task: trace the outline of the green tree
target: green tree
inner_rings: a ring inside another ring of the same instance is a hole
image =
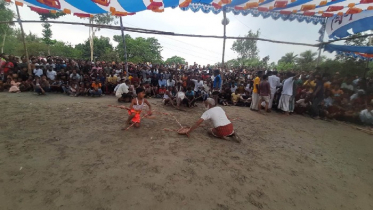
[[[162,47],[156,38],[146,38],[138,37],[134,39],[129,35],[125,35],[125,39],[127,47],[127,55],[128,61],[135,63],[143,62],[162,63],[162,57],[161,55]],[[124,61],[124,49],[122,41],[122,37],[116,34],[113,38],[118,44],[116,50],[121,61]]]
[[[71,43],[65,43],[60,41],[56,41],[56,43],[52,46],[50,47],[50,51],[51,55],[66,57],[71,58],[77,58],[81,59],[82,58],[81,53],[81,51],[80,51],[71,45]]]
[[[165,63],[170,64],[185,64],[186,62],[184,58],[180,57],[175,55],[175,56],[172,57],[167,59],[165,62]]]
[[[236,59],[233,59],[229,60],[226,62],[225,63],[227,66],[232,67],[239,67],[240,66],[240,62]]]
[[[279,62],[277,66],[276,67],[278,71],[287,71],[294,70],[296,68],[296,64],[292,63],[289,63]]]
[[[245,60],[258,59],[258,55],[259,51],[257,45],[257,40],[253,39],[237,39],[233,44],[231,49],[235,52],[238,53],[238,60],[239,60],[241,64],[243,64]],[[246,36],[246,37],[251,38],[258,38],[260,34],[259,30],[255,32],[254,32],[250,30]]]
[[[102,60],[106,58],[107,58],[105,54],[106,54],[109,52],[113,51],[113,47],[110,42],[110,39],[107,37],[100,36],[102,37],[94,37],[93,44],[94,42],[94,44],[93,48],[96,49],[94,55],[94,57],[97,57],[97,59]],[[79,50],[82,57],[82,58],[86,59],[90,59],[91,57],[91,50],[90,45],[90,41],[89,39],[82,43],[81,43],[75,46],[76,49]]]
[[[45,44],[47,45],[48,51],[48,55],[50,55],[50,46],[55,44],[57,41],[52,39],[52,35],[51,24],[47,23],[44,23],[42,24],[43,28],[42,33],[43,37],[42,39]],[[66,14],[62,12],[58,12],[54,13],[50,12],[49,13],[41,14],[39,14],[41,22],[42,21],[46,21],[49,19],[57,19],[60,17],[65,15]]]
[[[278,62],[279,63],[291,63],[291,64],[295,63],[296,59],[296,57],[299,55],[294,55],[294,53],[292,52],[288,53],[287,53],[283,56],[282,56]]]
[[[108,24],[112,23],[116,24],[114,16],[109,15],[111,14],[106,13],[104,14],[97,14],[93,16],[93,17],[89,19],[89,23],[92,24],[108,25]],[[95,35],[96,31],[99,31],[100,29],[101,28],[90,27],[89,34],[90,58],[92,62],[94,54],[94,49],[97,49],[95,48],[94,47]]]
[[[309,71],[316,67],[316,59],[317,53],[315,52],[310,51],[312,50],[307,50],[307,51],[300,53],[299,57],[296,60],[297,65],[299,66],[301,70],[304,70]]]
[[[8,3],[6,2],[1,0],[0,3],[0,20],[5,21],[12,21],[14,15],[13,11],[8,8],[7,9]],[[0,36],[2,39],[1,50],[1,54],[2,52],[3,54],[6,41],[7,36],[11,34],[12,32],[12,28],[13,24],[0,24]]]

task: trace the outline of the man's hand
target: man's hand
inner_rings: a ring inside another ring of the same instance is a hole
[[[148,116],[151,116],[152,114],[151,110],[148,111]]]

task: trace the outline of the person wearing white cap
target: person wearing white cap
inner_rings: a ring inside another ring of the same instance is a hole
[[[241,140],[233,128],[233,124],[231,122],[228,118],[224,110],[220,107],[215,106],[215,100],[211,98],[207,98],[204,102],[205,108],[207,109],[202,115],[200,119],[191,127],[187,133],[188,136],[194,130],[199,127],[200,124],[206,120],[211,120],[213,125],[213,127],[208,133],[218,138],[226,139],[224,138],[227,137],[232,137],[234,141],[238,142],[240,144]]]

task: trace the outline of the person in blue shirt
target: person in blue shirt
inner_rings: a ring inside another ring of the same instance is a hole
[[[188,86],[186,93],[185,92],[186,100],[183,100],[187,103],[188,107],[193,107],[194,105],[195,93],[190,86],[189,88]]]
[[[167,86],[167,82],[166,79],[163,78],[163,76],[161,76],[158,81],[159,88],[160,87],[165,86],[166,87]]]
[[[215,77],[213,82],[213,86],[212,97],[215,101],[215,104],[218,104],[218,100],[220,91],[221,90],[222,82],[220,75],[220,71],[218,70],[214,70],[214,75]]]
[[[219,90],[221,89],[222,81],[220,76],[220,72],[219,70],[215,70],[214,73],[215,79],[214,77],[213,88],[215,90]]]

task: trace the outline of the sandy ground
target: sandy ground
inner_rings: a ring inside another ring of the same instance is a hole
[[[306,117],[298,116],[287,117],[274,113],[265,116],[241,107],[223,107],[231,118],[240,118],[233,123],[243,140],[242,144],[213,139],[206,135],[206,127],[197,129],[189,139],[174,132],[163,131],[164,128],[176,129],[178,126],[175,121],[164,115],[155,114],[153,119],[143,119],[142,128],[120,131],[128,114],[123,110],[107,106],[111,104],[117,105],[115,97],[109,96],[98,98],[78,98],[59,95],[37,96],[30,93],[11,94],[7,93],[0,93],[1,116],[0,123],[0,210],[32,209],[43,210],[59,209],[78,210],[161,209],[222,210],[235,209],[312,210],[335,209],[342,210],[373,210],[373,136],[356,130],[348,126],[324,121],[316,121]],[[188,125],[197,120],[203,112],[202,106],[186,112],[166,109],[156,99],[150,100],[156,110],[175,114],[183,125]]]

